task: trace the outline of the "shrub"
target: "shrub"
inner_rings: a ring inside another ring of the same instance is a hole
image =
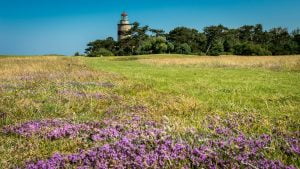
[[[95,57],[110,56],[114,56],[114,55],[111,51],[104,48],[99,48],[99,49],[88,54],[90,55],[87,56],[91,57]]]
[[[76,56],[80,56],[80,54],[81,53],[77,52],[73,55]]]

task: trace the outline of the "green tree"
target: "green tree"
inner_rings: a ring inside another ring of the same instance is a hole
[[[166,53],[171,51],[175,48],[174,47],[171,43],[167,42],[166,38],[164,37],[150,37],[142,43],[138,49],[138,53],[141,54],[157,54]]]
[[[149,29],[150,32],[156,37],[165,37],[166,35],[164,30],[158,29]]]
[[[202,33],[195,29],[184,27],[178,27],[167,33],[160,29],[152,29],[147,26],[141,26],[137,21],[132,26],[131,30],[126,33],[127,37],[117,42],[112,38],[110,37],[104,40],[98,40],[88,43],[86,51],[87,56],[124,55],[149,54],[167,53],[196,54],[216,55],[225,54],[252,55],[265,55],[269,54],[278,55],[300,54],[300,30],[298,29],[294,31],[290,34],[285,28],[275,28],[268,31],[264,31],[262,24],[252,25],[245,25],[236,29],[228,29],[222,25],[205,27]]]
[[[175,49],[175,47],[173,43],[169,42],[167,42],[167,44],[168,48],[167,53],[172,53]]]
[[[179,46],[182,44],[189,44],[187,45],[191,48],[191,52],[195,53],[199,53],[203,51],[204,51],[206,43],[206,39],[204,34],[203,33],[199,33],[198,30],[184,27],[178,27],[170,31],[167,37],[168,41],[174,44],[176,45],[174,46]]]
[[[255,31],[254,32],[255,27],[251,25],[245,25],[243,26],[238,29],[239,37],[240,41],[243,42],[249,42],[247,41],[253,42]]]
[[[225,34],[228,29],[222,25],[217,25],[219,26],[214,26],[206,27],[204,28],[204,32],[206,36],[207,40],[206,50],[205,54],[212,55],[217,55],[221,54],[222,50],[225,47],[221,47],[223,44],[224,40],[224,36]]]
[[[85,51],[85,52],[87,55],[88,56],[94,55],[96,53],[101,49],[105,49],[113,53],[116,53],[117,51],[117,42],[111,37],[106,38],[108,39],[102,40],[96,40],[87,44],[88,48]]]
[[[269,45],[269,49],[272,53],[274,55],[286,55],[293,54],[296,52],[297,48],[297,44],[293,41],[291,36],[287,30],[288,29],[284,28],[278,27],[280,28],[274,28],[269,31],[269,33],[271,40]]]
[[[120,41],[118,47],[119,45],[119,51],[122,51],[122,54],[131,55],[133,55],[138,54],[138,50],[144,41],[146,41],[149,37],[149,35],[147,34],[149,31],[149,26],[143,26],[142,28],[138,22],[134,22],[132,28],[127,33],[128,37]],[[118,54],[120,54],[119,52]]]
[[[238,31],[235,29],[230,29],[226,31],[225,30],[223,37],[224,42],[223,45],[223,51],[227,53],[228,54],[232,54],[234,50],[234,46],[239,43]]]
[[[300,29],[297,29],[292,32],[293,38],[293,42],[294,40],[295,44],[297,44],[296,54],[300,54]]]
[[[234,48],[234,54],[238,55],[249,56],[258,56],[271,55],[272,53],[266,49],[264,48],[260,45],[247,42],[244,42],[244,43],[236,45]]]
[[[219,40],[214,43],[213,44],[211,48],[211,49],[208,54],[212,56],[218,56],[222,53],[224,52],[224,46],[222,41],[220,40]]]
[[[191,54],[191,50],[192,51],[190,46],[186,43],[182,43],[184,44],[181,44],[175,47],[175,52],[179,54]]]

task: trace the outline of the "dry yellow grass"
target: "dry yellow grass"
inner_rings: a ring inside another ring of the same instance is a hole
[[[99,76],[99,74],[104,74],[104,72],[96,71],[91,70],[86,67],[83,60],[79,58],[72,58],[57,56],[37,56],[35,57],[14,57],[0,58],[0,81],[8,81],[32,79],[32,78],[37,79],[56,79],[60,80],[65,79],[75,79],[77,80],[91,78],[100,78],[104,76]]]
[[[160,65],[178,65],[193,66],[216,67],[231,67],[254,68],[261,68],[281,70],[300,70],[300,56],[293,56],[221,56],[217,57],[207,56],[192,57],[182,58],[156,58],[144,59],[138,60],[142,63]]]
[[[51,70],[63,70],[69,61],[65,60],[65,61],[60,57],[53,56],[41,57],[13,57],[1,58],[0,61],[0,75],[1,79],[4,78],[10,78],[26,74],[39,73],[50,73]]]

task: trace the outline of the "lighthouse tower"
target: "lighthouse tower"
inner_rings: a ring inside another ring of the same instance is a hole
[[[119,41],[125,38],[126,38],[126,32],[127,32],[131,29],[131,25],[128,19],[128,16],[126,12],[123,12],[121,15],[121,19],[119,24],[118,25],[118,39]]]

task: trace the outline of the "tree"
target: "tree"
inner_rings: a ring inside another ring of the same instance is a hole
[[[182,43],[184,44],[181,44],[175,47],[175,52],[179,54],[191,54],[191,47],[186,43]]]
[[[278,27],[279,28],[274,28],[269,31],[270,36],[271,40],[269,45],[269,49],[272,53],[274,55],[287,55],[295,53],[297,49],[297,44],[293,41],[291,36],[287,30],[288,29],[284,28]]]
[[[260,45],[247,42],[244,42],[244,43],[236,45],[234,48],[234,54],[238,55],[249,56],[258,56],[271,55],[272,53],[266,49],[264,48]]]
[[[150,29],[149,31],[156,37],[165,37],[166,35],[164,30],[158,29]]]
[[[250,41],[252,42],[254,38],[254,34],[255,30],[254,32],[255,27],[251,25],[245,25],[241,27],[238,30],[239,34],[239,38],[241,42],[246,42]]]
[[[223,46],[223,51],[227,53],[228,54],[229,54],[233,53],[234,49],[234,46],[239,43],[238,31],[235,29],[230,29],[226,31],[223,34],[224,41]]]
[[[149,35],[147,34],[149,30],[149,26],[143,26],[142,28],[138,22],[134,22],[132,28],[128,31],[126,35],[128,35],[127,38],[123,39],[119,42],[119,50],[121,50],[124,54],[131,55],[138,54],[138,51],[137,51],[142,43],[149,38]]]
[[[117,42],[111,37],[109,37],[104,40],[98,40],[88,43],[88,47],[85,51],[85,53],[89,56],[93,55],[98,52],[99,52],[100,49],[105,49],[113,53],[113,54],[117,52]]]
[[[175,47],[173,43],[169,42],[167,42],[167,44],[168,48],[167,53],[170,53],[174,51]]]
[[[105,56],[116,55],[121,56],[126,55],[149,54],[171,53],[190,54],[203,54],[216,56],[222,54],[252,55],[279,55],[300,54],[300,29],[297,29],[290,33],[284,28],[275,28],[268,31],[264,30],[262,24],[250,25],[245,25],[236,29],[229,29],[221,25],[205,27],[202,33],[195,29],[184,27],[178,27],[165,34],[165,30],[157,29],[153,29],[148,26],[141,26],[138,22],[134,22],[130,30],[124,35],[128,35],[127,37],[117,42],[112,38],[110,37],[103,40],[98,40],[88,43],[86,51],[87,56]]]
[[[174,46],[170,43],[168,43],[165,37],[150,37],[142,43],[138,49],[138,53],[141,54],[159,54],[169,52],[173,50],[174,48]]]
[[[174,44],[176,45],[174,46],[179,46],[182,44],[189,44],[187,45],[191,48],[191,52],[195,53],[199,53],[203,51],[205,47],[206,39],[204,34],[200,33],[195,29],[192,29],[184,27],[178,27],[170,31],[167,37],[168,41]]]
[[[254,32],[253,37],[253,42],[256,44],[266,44],[268,43],[268,39],[265,32],[264,33],[263,26],[260,24],[256,24],[258,25],[255,25],[253,29],[254,29],[253,32]]]
[[[297,29],[292,32],[293,38],[293,40],[297,45],[296,53],[299,54],[300,54],[300,29]]]
[[[214,43],[213,44],[211,48],[211,49],[208,54],[212,56],[219,56],[223,51],[224,53],[224,46],[221,40],[219,40]]]
[[[221,50],[219,49],[224,48],[220,46],[223,45],[224,37],[225,32],[229,29],[227,28],[222,25],[217,25],[219,26],[215,26],[205,27],[204,29],[204,33],[206,36],[207,40],[206,51],[205,53],[211,55],[219,55],[221,52]],[[211,52],[212,47],[214,50]],[[217,49],[219,50],[216,50]]]

